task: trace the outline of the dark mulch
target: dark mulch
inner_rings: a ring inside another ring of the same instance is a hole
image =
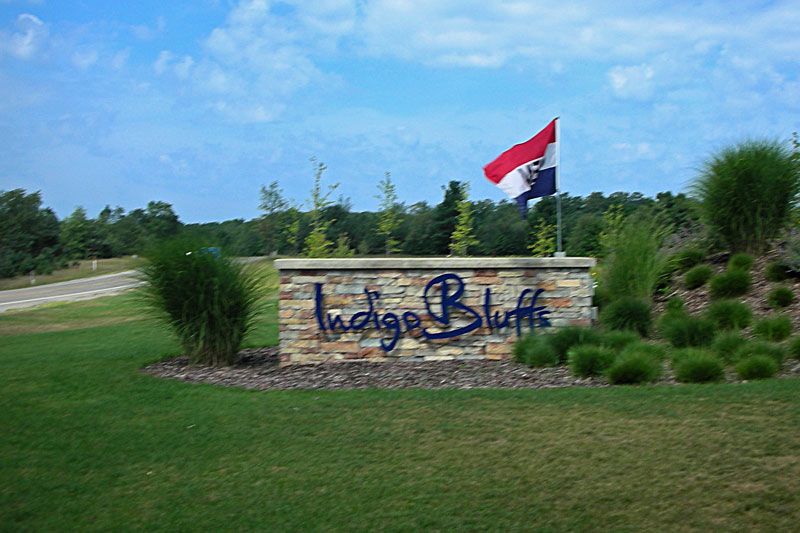
[[[313,365],[278,366],[278,347],[259,348],[243,350],[233,366],[219,368],[189,364],[187,357],[180,357],[153,364],[143,369],[145,373],[164,378],[262,390],[319,389],[335,389],[346,390],[376,388],[392,389],[411,388],[434,389],[477,389],[481,388],[532,389],[575,387],[608,387],[608,383],[598,378],[577,378],[565,367],[535,369],[510,361],[492,361],[484,360],[376,363],[368,362],[341,362]]]
[[[609,387],[609,383],[601,378],[579,378],[572,375],[567,367],[530,368],[510,360],[498,361],[482,360],[381,363],[383,362],[341,362],[312,365],[278,366],[278,347],[243,350],[234,365],[227,367],[214,367],[189,364],[187,357],[177,357],[144,367],[143,372],[162,378],[259,390],[326,389],[348,390],[373,388],[390,389],[416,388],[425,389],[541,389],[576,387]],[[800,377],[800,361],[788,361],[780,377]],[[678,384],[667,366],[659,384],[670,385]],[[728,382],[739,381],[730,369],[725,377]]]

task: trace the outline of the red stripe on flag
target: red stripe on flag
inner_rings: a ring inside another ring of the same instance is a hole
[[[493,161],[484,167],[485,176],[490,180],[496,184],[506,175],[521,165],[530,161],[544,156],[547,145],[556,141],[555,132],[555,118],[543,130],[527,141],[516,145],[504,152]]]

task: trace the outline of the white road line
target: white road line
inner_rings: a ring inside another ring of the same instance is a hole
[[[0,306],[7,305],[12,305],[26,303],[36,301],[41,301],[57,299],[67,299],[78,296],[100,293],[100,292],[117,291],[135,287],[142,285],[142,282],[138,282],[133,284],[102,289],[98,289],[77,293],[70,293],[68,294],[44,297],[0,303]]]

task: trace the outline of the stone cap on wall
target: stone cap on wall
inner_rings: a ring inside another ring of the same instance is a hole
[[[466,258],[444,257],[421,258],[397,257],[387,257],[385,258],[326,258],[318,259],[304,258],[282,259],[275,260],[274,265],[279,270],[318,270],[377,269],[476,269],[499,268],[513,269],[518,268],[589,268],[595,266],[597,259],[589,257],[472,257]]]

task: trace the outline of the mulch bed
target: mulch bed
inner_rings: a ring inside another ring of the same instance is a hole
[[[500,361],[481,360],[379,363],[363,362],[340,362],[316,365],[278,366],[278,347],[241,350],[238,360],[231,367],[214,367],[189,364],[187,357],[179,357],[155,363],[144,368],[144,373],[162,378],[262,390],[330,389],[349,390],[374,388],[387,389],[419,388],[424,389],[544,389],[574,387],[610,387],[609,383],[601,378],[577,378],[564,366],[548,368],[530,368],[510,360]],[[780,377],[800,377],[800,361],[788,361]],[[678,385],[668,368],[658,384]],[[732,372],[728,372],[726,382],[738,381]]]

